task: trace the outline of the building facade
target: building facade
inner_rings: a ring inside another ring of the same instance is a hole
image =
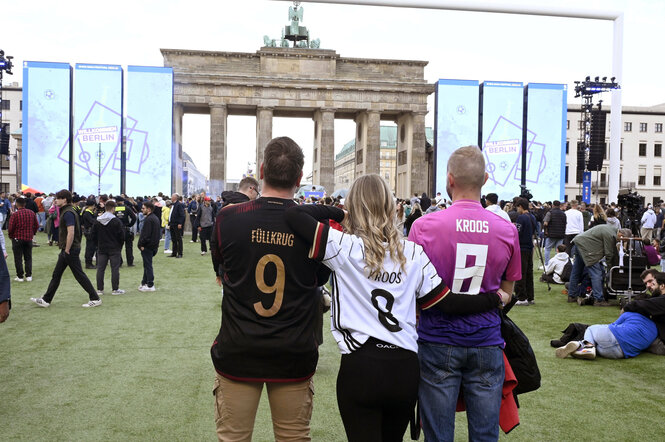
[[[620,189],[630,189],[638,193],[645,203],[656,203],[665,199],[665,190],[662,184],[663,169],[665,171],[665,157],[663,153],[665,113],[665,103],[650,107],[637,107],[623,106],[622,111],[620,166]],[[565,190],[566,200],[582,200],[582,173],[577,171],[577,143],[580,138],[581,110],[579,105],[569,105],[568,109],[567,128]],[[615,196],[608,200],[609,148],[610,124],[608,111],[606,129],[605,152],[601,170],[592,172],[592,186],[591,203],[605,203],[616,202]]]
[[[380,149],[379,158],[379,175],[384,178],[391,188],[391,191],[401,198],[405,198],[409,196],[408,194],[403,195],[397,194],[396,189],[398,188],[397,179],[397,148],[398,144],[397,137],[398,126],[381,126],[379,145]],[[355,139],[347,142],[339,153],[335,157],[334,180],[334,190],[349,189],[355,178],[356,174],[356,166]],[[431,149],[433,142],[433,132],[431,128],[425,127],[426,141],[426,149]],[[422,173],[428,176],[431,169],[424,162],[422,165]]]
[[[17,134],[21,133],[22,123],[22,89],[17,82],[13,82],[2,86],[2,102],[0,106],[2,110],[2,123],[9,123],[9,134]],[[17,168],[20,168],[20,146],[16,136],[10,136],[9,155],[0,155],[0,191],[13,193],[20,189],[20,172],[17,177]]]

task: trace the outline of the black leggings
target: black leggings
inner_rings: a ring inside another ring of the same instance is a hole
[[[402,441],[410,418],[413,414],[418,394],[419,374],[418,354],[372,338],[370,338],[361,348],[350,354],[342,355],[337,381],[337,399],[347,438],[351,442],[392,441]]]

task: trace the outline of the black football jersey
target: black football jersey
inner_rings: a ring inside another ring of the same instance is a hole
[[[231,379],[253,381],[294,381],[307,379],[313,375],[318,361],[318,351],[315,339],[315,318],[318,313],[317,285],[324,283],[319,273],[321,265],[308,257],[309,247],[293,233],[284,220],[284,211],[295,204],[292,200],[265,197],[252,201],[227,207],[221,210],[216,220],[215,233],[220,259],[223,288],[221,329],[210,351],[217,372]]]

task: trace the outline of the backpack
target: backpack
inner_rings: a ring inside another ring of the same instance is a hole
[[[570,277],[572,273],[572,267],[573,267],[571,259],[569,258],[567,262],[561,272],[559,276],[562,281],[564,282],[568,282],[570,281]]]
[[[501,314],[501,333],[505,343],[504,353],[510,364],[517,379],[518,384],[513,391],[514,396],[536,390],[541,386],[541,376],[535,355],[528,338],[524,333],[507,315],[505,309]]]

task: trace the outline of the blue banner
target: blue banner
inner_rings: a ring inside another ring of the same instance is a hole
[[[54,63],[26,61],[23,66],[22,153],[22,184],[41,192],[57,191],[64,188],[69,188],[70,169],[69,162],[70,149],[69,142],[71,127],[71,66],[66,63]]]
[[[74,157],[74,190],[83,196],[98,193],[115,195],[120,193],[120,160],[122,140],[123,80],[122,67],[115,65],[76,64],[74,90]]]
[[[526,148],[526,185],[536,200],[543,201],[564,200],[565,188],[564,178],[565,174],[565,155],[567,108],[567,86],[562,84],[547,84],[529,83],[526,88],[526,109],[528,134]],[[521,160],[518,169],[518,176],[521,176]]]
[[[125,131],[126,141],[126,189],[128,195],[154,195],[160,192],[170,193],[172,184],[172,175],[174,160],[174,147],[172,126],[173,116],[173,68],[128,66],[127,81],[127,115]],[[121,164],[117,160],[117,168]]]
[[[487,81],[482,84],[481,90],[482,98],[482,148],[486,161],[486,167],[489,177],[482,190],[482,194],[496,193],[500,199],[508,200],[521,194],[519,169],[523,137],[523,121],[524,99],[523,84],[518,82],[495,82]],[[527,135],[528,142],[532,142],[534,134],[529,131]]]
[[[435,191],[445,193],[446,189],[447,163],[453,151],[463,146],[474,145],[478,144],[479,108],[479,82],[472,80],[442,80],[438,81],[436,89],[435,122]]]
[[[590,204],[591,196],[591,173],[590,171],[586,171],[584,172],[583,173],[583,192],[582,199],[586,204]]]

